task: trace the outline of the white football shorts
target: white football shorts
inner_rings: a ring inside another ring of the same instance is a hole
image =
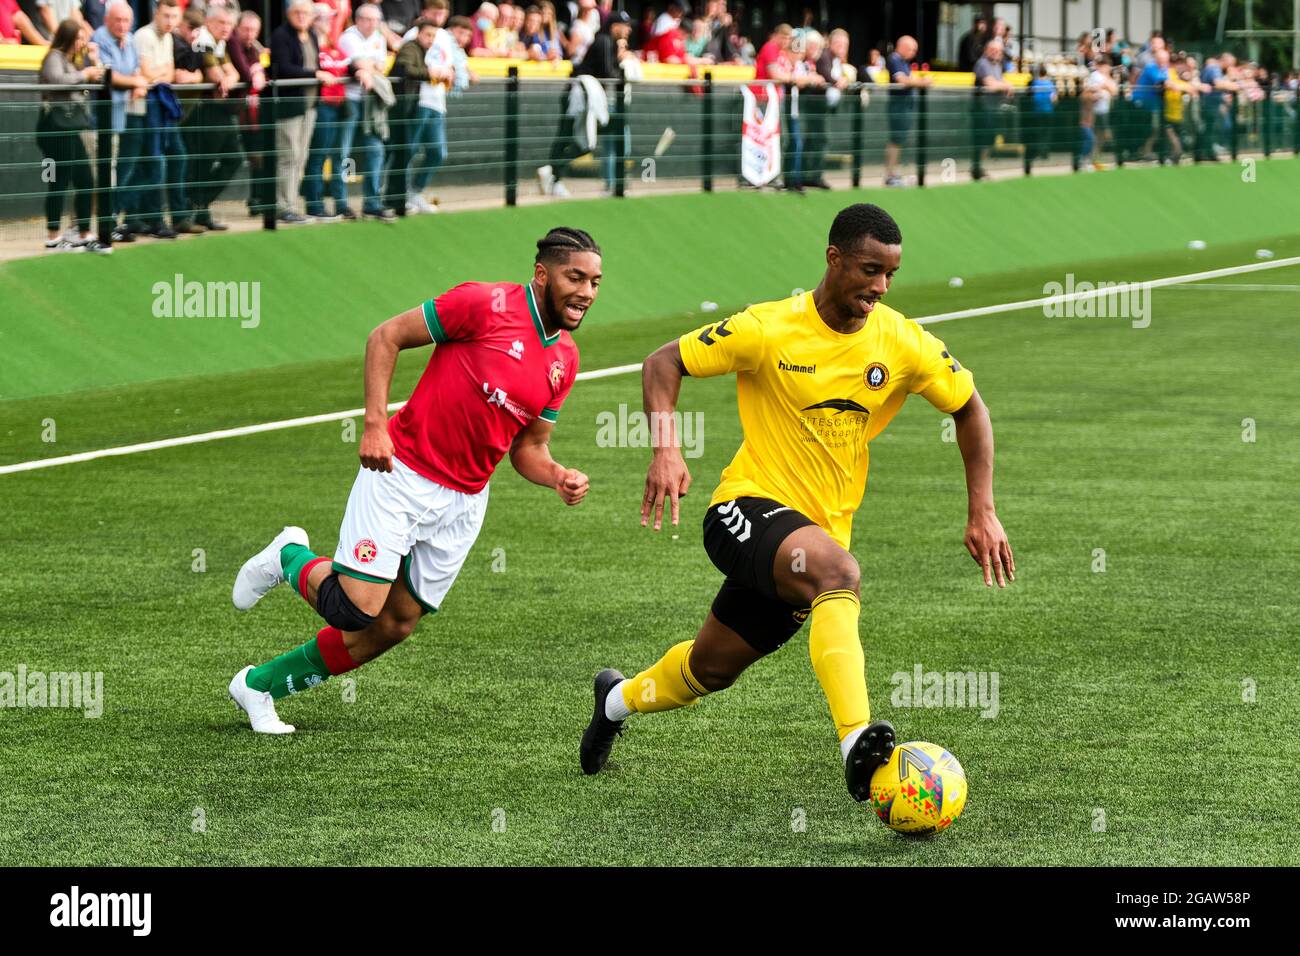
[[[341,525],[333,567],[339,573],[365,580],[393,582],[401,574],[408,590],[427,612],[435,612],[454,582],[482,526],[488,500],[488,486],[475,495],[453,490],[423,477],[393,457],[393,472],[387,473],[361,468],[352,488]]]

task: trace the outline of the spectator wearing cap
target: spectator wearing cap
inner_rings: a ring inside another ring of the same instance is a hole
[[[888,130],[885,153],[884,185],[891,187],[904,186],[904,181],[898,174],[897,169],[902,149],[909,145],[914,127],[918,101],[918,90],[929,86],[932,82],[929,76],[914,75],[912,65],[919,48],[916,39],[909,35],[900,36],[884,65],[890,87],[887,97],[887,124]]]

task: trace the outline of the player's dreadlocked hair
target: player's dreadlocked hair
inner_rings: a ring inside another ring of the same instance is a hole
[[[552,229],[541,239],[537,241],[537,252],[535,262],[550,265],[566,261],[573,252],[590,252],[601,255],[600,248],[589,234],[583,230],[567,227],[557,227]]]
[[[875,204],[854,204],[839,212],[832,223],[829,234],[829,243],[843,250],[851,250],[867,237],[886,245],[901,245],[902,239],[898,223],[884,210]]]

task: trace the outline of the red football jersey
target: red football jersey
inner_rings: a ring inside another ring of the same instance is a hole
[[[567,329],[546,335],[530,284],[467,282],[424,304],[424,318],[436,347],[408,403],[390,419],[388,427],[397,458],[418,473],[451,489],[473,494],[481,491],[518,432],[538,417],[554,423],[578,373],[579,353]]]

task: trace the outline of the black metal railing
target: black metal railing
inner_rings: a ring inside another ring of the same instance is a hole
[[[1258,94],[1168,98],[1163,87],[1142,98],[1124,84],[1102,121],[1093,113],[1095,153],[1085,151],[1084,106],[1074,79],[1062,85],[1050,109],[1027,88],[1003,95],[942,86],[920,87],[912,97],[873,83],[852,85],[831,97],[781,90],[783,184],[857,186],[881,181],[887,159],[897,150],[896,175],[912,177],[919,186],[967,175],[978,179],[990,172],[1031,174],[1045,165],[1081,170],[1099,159],[1119,165],[1144,160],[1209,161],[1251,153],[1300,152],[1295,91],[1263,87]],[[445,121],[447,155],[423,140],[418,93],[400,93],[388,115],[389,138],[377,150],[343,153],[334,145],[327,162],[313,156],[324,177],[342,177],[344,201],[383,202],[401,216],[406,210],[401,193],[435,166],[432,182],[447,206],[493,202],[519,203],[535,173],[569,151],[562,141],[569,79],[521,78],[513,67],[505,80],[485,80],[448,100]],[[718,82],[705,68],[697,79],[669,82],[606,81],[608,117],[591,160],[567,165],[568,183],[599,183],[614,198],[668,188],[710,192],[742,180],[742,98],[739,84]],[[256,96],[240,86],[220,102],[211,83],[176,86],[185,114],[176,124],[185,149],[169,162],[195,169],[225,157],[234,174],[217,189],[223,203],[244,203],[268,230],[277,226],[276,181],[289,157],[277,147],[276,128],[290,87],[314,87],[318,104],[321,91],[315,80],[272,81]],[[122,206],[113,190],[130,189],[132,182],[114,182],[114,139],[122,171],[122,136],[112,131],[111,73],[102,83],[63,87],[38,84],[0,84],[0,224],[35,218],[52,189],[40,143],[84,132],[49,130],[34,138],[43,110],[39,94],[82,90],[90,95],[92,147],[84,161],[93,172],[94,206],[100,240],[109,243]],[[350,115],[321,130],[345,139],[359,119]],[[174,171],[156,182],[157,160],[143,188],[164,194]],[[169,197],[155,194],[149,201],[161,211]],[[157,128],[136,129],[142,135],[158,134]],[[189,210],[168,209],[174,220]],[[215,156],[216,133],[224,146]],[[211,104],[224,103],[223,116]]]

